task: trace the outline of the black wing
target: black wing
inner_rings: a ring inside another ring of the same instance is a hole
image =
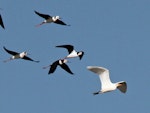
[[[25,56],[21,59],[27,60],[34,61],[32,62],[37,62],[38,63],[40,61],[36,61],[26,56]]]
[[[68,72],[68,73],[73,74],[75,73],[72,73],[72,72],[68,66],[64,63],[61,65],[59,66]]]
[[[12,51],[9,50],[4,47],[3,47],[5,51],[12,55],[15,55],[19,54],[19,53]]]
[[[0,25],[5,29],[3,22],[1,15],[0,16]]]
[[[59,60],[56,61],[52,64],[48,73],[49,74],[53,73],[56,69],[58,64],[59,64]]]
[[[41,17],[45,18],[46,19],[50,18],[51,16],[50,15],[42,14],[36,11],[34,11],[35,13]]]
[[[53,23],[64,25],[71,26],[58,19]]]
[[[68,50],[69,54],[74,50],[74,47],[71,45],[59,45],[61,46],[57,46],[55,47],[59,47],[66,48]]]

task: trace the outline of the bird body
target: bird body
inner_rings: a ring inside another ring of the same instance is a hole
[[[66,48],[67,49],[69,54],[64,58],[72,58],[79,57],[80,59],[81,60],[84,54],[84,52],[82,51],[76,52],[78,51],[74,50],[74,46],[70,45],[58,45],[60,46],[55,46],[57,47]]]
[[[0,16],[0,25],[1,25],[4,30],[5,28],[3,22],[1,15]]]
[[[96,66],[87,66],[87,69],[97,74],[98,74],[101,84],[101,90],[97,92],[94,93],[94,95],[101,93],[109,92],[117,89],[117,88],[123,93],[125,93],[127,89],[127,85],[125,81],[122,81],[114,83],[111,82],[109,74],[109,70],[105,68]]]
[[[20,53],[12,51],[9,50],[4,47],[3,47],[6,52],[12,55],[12,57],[10,57],[10,59],[3,61],[5,62],[16,59],[22,59],[31,61],[35,62],[39,62],[40,61],[36,61],[28,57],[27,56],[27,52],[22,52]]]
[[[11,57],[13,59],[17,59],[22,58],[27,55],[27,52],[23,52],[19,54],[17,54]]]

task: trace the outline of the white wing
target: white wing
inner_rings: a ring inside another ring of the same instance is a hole
[[[87,69],[99,75],[99,76],[101,83],[101,89],[105,89],[109,88],[112,84],[112,83],[109,76],[109,70],[105,68],[96,66],[87,66]]]

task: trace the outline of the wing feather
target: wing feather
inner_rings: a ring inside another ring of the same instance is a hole
[[[21,59],[28,60],[35,62],[39,62],[40,61],[36,61],[26,56],[25,56]]]
[[[101,84],[101,89],[105,89],[105,87],[109,87],[112,83],[109,76],[109,70],[105,68],[96,66],[88,66],[87,68],[91,71],[99,75],[100,80]]]
[[[12,55],[15,55],[19,54],[19,53],[12,51],[9,50],[4,47],[3,47],[5,51]]]
[[[61,65],[59,66],[64,69],[66,71],[71,74],[73,74],[69,67],[64,63]]]
[[[67,24],[60,20],[60,19],[57,19],[54,23],[56,23],[56,24],[67,25]],[[68,26],[69,26],[69,25]]]
[[[51,17],[50,15],[42,14],[36,11],[34,11],[36,14],[43,18],[47,19]]]
[[[0,25],[5,29],[3,22],[1,15],[0,16]]]
[[[66,48],[67,49],[69,54],[74,50],[74,47],[71,45],[61,45],[59,46],[55,46],[57,47]]]

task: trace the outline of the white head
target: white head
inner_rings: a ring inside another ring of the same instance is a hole
[[[59,16],[55,16],[55,19],[60,19],[60,17]]]

